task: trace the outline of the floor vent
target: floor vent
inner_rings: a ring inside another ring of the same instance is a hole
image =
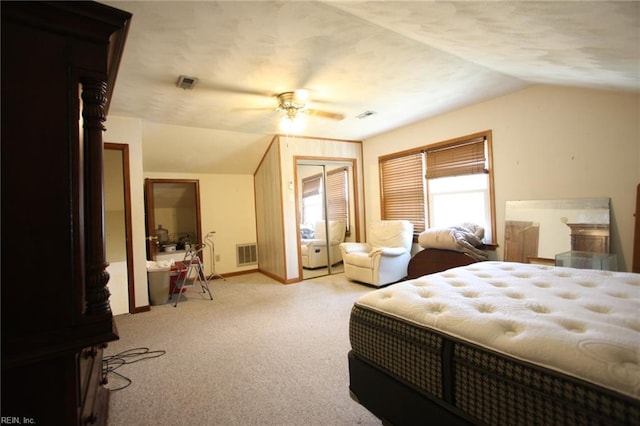
[[[241,266],[252,265],[257,264],[257,243],[250,243],[246,244],[236,244],[237,262],[237,266]]]

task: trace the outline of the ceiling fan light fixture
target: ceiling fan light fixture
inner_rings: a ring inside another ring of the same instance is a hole
[[[306,108],[305,101],[297,97],[296,92],[285,92],[277,95],[278,102],[278,106],[277,110],[289,111],[292,110],[302,110]]]
[[[288,114],[284,116],[280,119],[279,126],[281,131],[287,134],[296,134],[302,132],[306,126],[306,118],[301,114],[295,114],[291,115],[288,110]]]
[[[278,103],[277,111],[282,111],[286,114],[280,119],[279,126],[280,130],[287,134],[294,134],[302,132],[306,126],[306,116],[305,118],[306,107],[305,103],[308,97],[308,91],[303,89],[287,92],[277,95]]]
[[[343,114],[313,109],[307,107],[306,103],[309,97],[309,91],[305,89],[297,89],[299,90],[284,92],[276,95],[278,104],[274,111],[282,111],[285,115],[281,117],[279,127],[281,131],[288,133],[298,133],[302,131],[306,125],[306,115],[317,116],[338,120],[342,120],[344,116]]]

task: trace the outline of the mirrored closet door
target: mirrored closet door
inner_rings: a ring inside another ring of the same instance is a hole
[[[353,204],[352,165],[347,162],[320,160],[299,160],[297,164],[298,216],[300,232],[300,260],[303,273],[303,279],[307,279],[328,274],[340,273],[344,271],[340,247],[340,243],[345,241],[351,234],[354,222],[353,217]]]

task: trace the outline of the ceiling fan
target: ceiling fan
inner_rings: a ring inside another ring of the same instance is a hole
[[[294,133],[303,129],[305,125],[306,116],[316,116],[336,120],[341,120],[345,118],[344,114],[310,108],[306,107],[309,100],[309,90],[305,89],[297,89],[299,90],[283,92],[273,96],[277,99],[277,104],[274,109],[268,108],[260,108],[285,112],[284,116],[280,119],[280,129],[284,131]],[[181,75],[176,83],[177,87],[184,89],[192,89],[199,80],[198,78]],[[244,94],[261,95],[267,95],[264,93],[245,90],[235,87],[225,87],[216,85],[212,85],[212,89]]]
[[[284,92],[276,95],[278,103],[276,110],[285,112],[279,123],[280,129],[288,133],[296,133],[302,130],[306,124],[305,116],[307,115],[323,117],[336,120],[341,120],[345,118],[343,114],[320,110],[307,108],[306,103],[310,93],[305,89],[299,89],[295,91]]]

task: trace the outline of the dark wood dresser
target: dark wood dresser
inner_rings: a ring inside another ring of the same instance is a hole
[[[571,250],[598,253],[610,253],[610,224],[568,223],[566,224],[571,230]]]
[[[118,338],[109,304],[104,244],[104,231],[102,139],[108,106],[131,17],[128,13],[94,2],[0,2],[2,20],[1,37],[2,106],[1,111],[1,197],[1,304],[2,396],[1,415],[4,423],[51,425],[105,424],[108,408],[108,392],[103,383],[102,352],[107,343]]]

